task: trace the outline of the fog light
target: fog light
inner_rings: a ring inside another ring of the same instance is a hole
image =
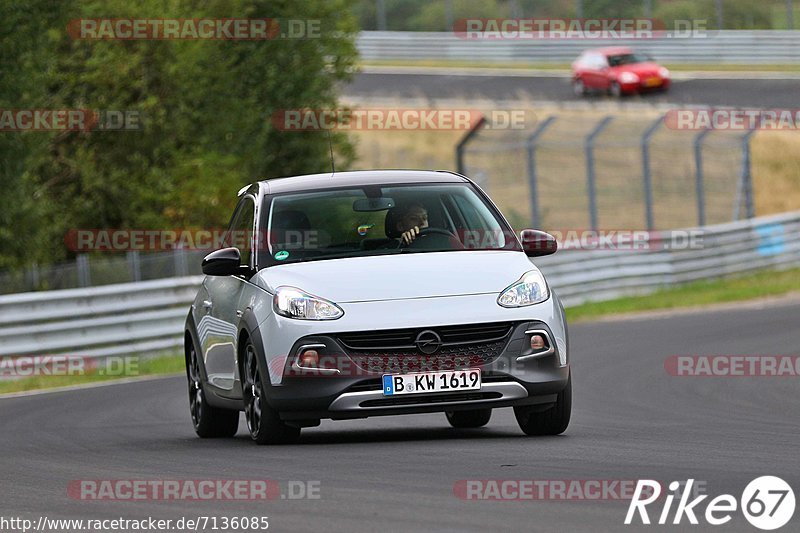
[[[301,354],[300,359],[300,366],[305,367],[317,367],[319,362],[319,353],[315,350],[306,350]]]
[[[539,334],[533,334],[531,337],[531,349],[535,351],[539,351],[545,349],[546,345],[545,340],[543,336]]]

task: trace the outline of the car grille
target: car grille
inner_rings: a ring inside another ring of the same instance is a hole
[[[513,323],[499,323],[479,324],[391,330],[344,333],[338,335],[337,339],[346,350],[347,354],[361,369],[372,372],[402,373],[407,372],[453,370],[467,368],[482,367],[496,360],[503,351],[513,329]],[[442,346],[435,354],[427,355],[419,352],[415,345],[415,340],[418,334],[427,329],[433,330],[441,337]]]

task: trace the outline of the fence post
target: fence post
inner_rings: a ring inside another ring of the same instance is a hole
[[[698,217],[698,226],[705,226],[705,206],[704,181],[702,155],[702,143],[704,139],[713,130],[706,129],[696,135],[693,142],[694,146],[695,171],[696,185],[696,190]]]
[[[31,267],[30,271],[31,275],[31,285],[30,290],[34,291],[39,290],[40,280],[40,273],[38,263],[34,263]]]
[[[540,227],[540,223],[538,205],[538,194],[535,155],[536,147],[536,143],[538,139],[549,125],[555,121],[557,117],[551,115],[537,127],[527,140],[527,154],[528,172],[532,227],[536,228]]]
[[[465,172],[464,154],[466,146],[477,133],[480,128],[486,123],[486,118],[482,116],[477,123],[467,132],[457,145],[456,150],[456,164],[457,172],[462,175],[465,175],[466,171]]]
[[[649,231],[654,231],[653,201],[652,188],[652,181],[650,164],[649,143],[651,138],[663,122],[665,115],[662,115],[647,128],[641,139],[641,144],[643,171],[643,183],[646,217],[646,226]]]
[[[384,0],[376,0],[376,13],[377,31],[386,31],[387,27],[386,9]]]
[[[173,251],[174,267],[175,273],[175,277],[183,277],[188,276],[188,267],[186,259],[186,252],[182,248],[176,247]]]
[[[129,264],[129,267],[131,271],[132,281],[137,282],[141,281],[141,271],[140,258],[138,250],[132,250],[127,252],[127,256]]]
[[[91,286],[91,276],[89,266],[88,256],[85,254],[78,254],[76,257],[76,262],[78,282],[78,287],[87,287]]]
[[[598,218],[596,197],[595,174],[593,152],[593,145],[595,139],[614,118],[611,116],[605,116],[585,138],[585,150],[587,177],[587,188],[589,204],[590,218],[590,223],[592,231],[597,231],[598,227]]]
[[[745,218],[753,218],[755,215],[754,211],[752,182],[751,165],[750,140],[756,129],[751,129],[742,136],[742,159],[739,185],[737,188],[736,203],[734,211],[734,220],[739,220],[740,216],[741,197],[743,192],[745,204]]]

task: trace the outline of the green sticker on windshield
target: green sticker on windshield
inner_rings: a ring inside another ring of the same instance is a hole
[[[274,258],[279,261],[286,260],[289,256],[289,252],[284,250],[277,252],[274,256]]]

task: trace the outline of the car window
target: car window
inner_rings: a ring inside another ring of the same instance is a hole
[[[623,65],[639,63],[646,62],[650,60],[646,55],[637,53],[628,53],[624,54],[620,54],[609,56],[608,59],[610,66],[614,67]]]
[[[593,54],[591,60],[592,68],[597,69],[602,69],[608,66],[607,60],[605,56],[601,54]]]
[[[240,250],[242,265],[251,265],[253,230],[255,208],[254,199],[250,196],[245,196],[238,205],[226,235],[225,245],[235,247]]]
[[[353,210],[353,202],[367,197],[361,190],[349,190],[324,193],[301,194],[277,199],[273,202],[271,245],[287,250],[300,249],[307,245],[313,245],[326,248],[358,248],[361,242],[372,237],[384,235],[384,225],[385,211],[371,212],[358,212]]]
[[[467,229],[459,234],[462,242],[467,249],[503,249],[506,245],[506,240],[512,237],[502,232],[494,231],[494,216],[482,202],[475,202],[472,197],[458,195],[453,198],[455,204],[463,218]]]
[[[358,188],[297,193],[274,196],[265,203],[261,225],[268,229],[268,245],[259,259],[259,265],[360,256],[435,251],[459,251],[469,249],[505,249],[519,244],[504,232],[511,231],[469,184],[414,184],[416,185],[369,186],[369,190]],[[416,227],[419,235],[411,243],[403,242],[402,233]]]
[[[454,199],[456,204],[463,214],[467,227],[474,229],[487,229],[487,225],[474,205],[465,198],[461,196],[456,196]]]

